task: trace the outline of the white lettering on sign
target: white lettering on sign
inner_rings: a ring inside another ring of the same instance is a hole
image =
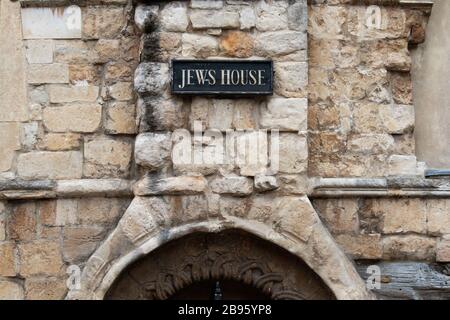
[[[22,18],[22,30],[24,39],[68,39],[81,38],[81,28],[82,20],[80,7],[75,5],[67,7],[58,7],[48,8],[32,7],[22,8],[21,14]]]
[[[266,70],[252,70],[224,69],[220,70],[220,77],[217,78],[216,70],[212,69],[182,69],[182,75],[181,84],[178,85],[178,88],[182,89],[188,86],[195,85],[210,85],[212,86],[218,83],[225,86],[248,85],[260,86],[264,84]]]

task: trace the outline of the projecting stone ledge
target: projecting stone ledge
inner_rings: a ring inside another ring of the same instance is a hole
[[[153,176],[145,176],[134,185],[133,189],[135,196],[158,195],[175,195],[182,194],[186,195],[203,193],[207,186],[207,180],[202,176],[185,176],[162,178],[157,178]]]

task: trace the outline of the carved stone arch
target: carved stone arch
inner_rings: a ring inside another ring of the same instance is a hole
[[[287,300],[334,299],[334,295],[318,276],[300,259],[281,248],[239,230],[228,230],[218,233],[195,233],[167,243],[145,257],[128,266],[115,281],[106,294],[106,299],[131,299],[164,300],[193,285],[210,280],[219,281],[231,280],[251,287],[274,300],[289,299]],[[228,292],[224,292],[224,298],[228,299]]]
[[[242,211],[235,208],[221,207],[217,197],[206,195],[192,196],[135,197],[115,229],[90,258],[84,267],[81,278],[81,288],[69,290],[67,299],[103,299],[111,286],[126,267],[168,242],[195,232],[215,233],[229,229],[238,229],[275,244],[301,259],[321,278],[337,299],[372,299],[373,295],[367,290],[363,281],[358,274],[352,263],[337,245],[323,224],[306,196],[291,196],[271,198],[254,196],[251,200],[252,206],[243,217]]]

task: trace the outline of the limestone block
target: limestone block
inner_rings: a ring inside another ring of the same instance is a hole
[[[70,39],[81,38],[81,8],[75,5],[55,10],[55,8],[28,7],[22,8],[21,12],[23,36],[24,39]]]
[[[435,235],[443,235],[450,234],[450,200],[446,199],[429,199],[426,201],[427,215],[427,226],[428,234]]]
[[[106,119],[104,125],[106,131],[110,134],[134,134],[136,131],[136,112],[135,105],[125,102],[115,102],[106,107]]]
[[[241,176],[254,176],[258,174],[264,174],[268,171],[269,161],[269,138],[265,131],[250,131],[246,132],[238,131],[234,133],[227,133],[227,137],[226,146],[228,161],[235,164],[239,167]]]
[[[53,226],[67,226],[76,224],[78,221],[78,212],[77,214],[78,206],[78,201],[75,199],[57,199],[56,204],[54,211],[47,212],[48,216],[46,218],[46,224]]]
[[[100,61],[99,54],[84,41],[66,40],[55,40],[54,43],[54,62],[58,63],[79,64],[85,64],[96,63]]]
[[[0,158],[0,172],[6,171],[10,170],[14,156],[15,151],[21,149],[20,135],[21,137],[20,123],[12,122],[7,123],[0,123],[0,135],[3,139],[0,139],[0,150],[2,150],[2,155]]]
[[[279,189],[279,184],[276,177],[275,176],[257,175],[254,178],[254,186],[256,191],[261,192],[276,190],[278,187]]]
[[[243,30],[248,30],[256,26],[256,17],[254,9],[250,7],[245,7],[247,8],[243,8],[240,12],[240,29]]]
[[[30,300],[63,300],[68,289],[67,290],[66,279],[25,279],[25,299]]]
[[[99,92],[99,87],[95,86],[70,86],[54,85],[50,85],[48,90],[50,99],[50,102],[54,103],[77,102],[94,102],[97,100]]]
[[[417,170],[417,161],[415,156],[405,155],[391,155],[388,160],[388,173],[390,176],[403,175],[417,175],[418,171]]]
[[[135,194],[139,196],[152,195],[160,195],[164,194],[166,195],[189,194],[197,194],[202,193],[206,190],[207,182],[203,176],[183,176],[164,178],[159,178],[150,176],[146,176],[136,183],[133,189]]]
[[[448,239],[442,239],[438,241],[437,248],[437,254],[436,261],[438,262],[449,263],[450,261],[450,240]]]
[[[82,33],[84,38],[92,39],[107,38],[117,38],[127,22],[127,18],[124,7],[91,6],[86,8],[86,10],[83,15]]]
[[[358,212],[359,208],[358,201],[353,199],[316,199],[314,202],[314,206],[327,227],[332,234],[347,233],[349,234],[358,232],[359,224]]]
[[[77,216],[80,224],[85,225],[103,225],[107,226],[112,225],[120,218],[125,211],[130,201],[129,199],[113,198],[100,198],[94,197],[92,198],[80,199],[77,204]]]
[[[15,246],[14,242],[4,242],[0,243],[0,258],[1,256],[0,265],[0,276],[5,277],[12,277],[16,276],[15,263],[16,263],[15,258]]]
[[[192,10],[190,14],[190,18],[193,28],[196,29],[223,28],[221,29],[239,28],[239,21],[240,17],[238,12],[219,11],[213,10]]]
[[[196,9],[219,9],[223,7],[223,0],[191,0],[190,5],[191,8]]]
[[[35,203],[24,203],[18,205],[14,207],[13,213],[10,218],[8,222],[8,232],[10,240],[28,241],[36,238],[36,226]]]
[[[240,196],[250,195],[253,190],[253,184],[251,179],[245,177],[233,176],[226,176],[222,177],[218,177],[211,181],[210,184],[211,190],[216,193],[223,194],[227,194],[231,195]]]
[[[256,36],[255,41],[255,53],[261,56],[268,57],[282,56],[293,53],[297,51],[307,49],[307,40],[306,33],[302,32],[292,31],[276,31],[274,32],[268,32],[262,33]]]
[[[258,116],[260,107],[260,103],[255,101],[252,99],[234,99],[234,108],[232,126],[234,129],[241,130],[249,130],[258,128]]]
[[[44,125],[49,131],[56,132],[66,132],[70,131],[75,132],[94,132],[99,128],[102,116],[102,105],[95,103],[77,103],[75,104],[69,104],[59,107],[48,107],[44,109],[43,116]]]
[[[112,139],[108,137],[96,137],[91,140],[86,138],[84,145],[84,176],[93,178],[110,177],[126,177],[129,175],[129,171],[132,154],[132,145],[130,140],[126,139]]]
[[[303,62],[277,62],[274,66],[275,73],[274,86],[274,91],[278,94],[285,97],[300,98],[306,97],[306,88],[308,84],[308,68],[307,63]]]
[[[348,149],[354,152],[365,154],[384,154],[388,153],[392,151],[395,143],[394,139],[391,135],[387,134],[361,134],[359,135],[351,135],[348,141]]]
[[[102,228],[97,227],[93,226],[84,226],[80,227],[65,227],[63,230],[63,241],[62,250],[65,262],[73,263],[78,263],[86,261],[91,255],[97,247],[100,241],[102,241],[105,235],[106,231]]]
[[[379,234],[363,234],[357,235],[344,234],[336,236],[336,241],[351,258],[356,259],[381,259],[383,253],[381,240]]]
[[[0,300],[23,300],[24,298],[23,288],[19,285],[19,283],[13,280],[9,280],[3,279],[5,280],[0,280]]]
[[[27,60],[29,64],[45,64],[52,63],[53,59],[54,45],[53,40],[47,40],[44,39],[40,40],[29,40],[25,43],[26,55]]]
[[[184,105],[184,99],[180,98],[172,97],[169,99],[162,97],[146,97],[137,103],[138,104],[140,131],[152,131],[157,130],[170,131],[181,128],[185,128],[186,126],[189,108]]]
[[[311,6],[309,13],[309,31],[310,35],[317,39],[344,39],[345,37],[343,33],[346,21],[346,17],[347,13],[345,7],[341,6],[330,6]]]
[[[135,146],[135,160],[137,164],[142,166],[146,168],[151,171],[157,170],[162,167],[168,163],[170,163],[170,159],[172,146],[171,133],[144,133],[138,135],[136,139]]]
[[[256,27],[258,31],[271,31],[278,30],[287,29],[288,25],[288,19],[287,15],[288,1],[275,1],[267,2],[263,0],[257,2],[255,6],[256,18]]]
[[[280,133],[279,138],[279,172],[284,173],[301,173],[305,171],[307,167],[308,151],[307,141],[306,137],[296,134],[292,133]],[[271,161],[273,161],[273,155],[271,155]]]
[[[291,3],[287,9],[288,25],[290,30],[306,31],[308,24],[308,10],[307,1],[296,1],[295,3]]]
[[[291,98],[287,99],[281,98],[271,98],[268,102],[267,107],[262,109],[261,113],[260,124],[263,129],[278,129],[282,131],[307,131],[307,106],[308,102],[306,98]]]
[[[417,235],[394,235],[392,236],[383,237],[383,254],[382,259],[387,260],[434,260],[436,253],[436,239]]]
[[[74,133],[47,133],[43,138],[39,145],[40,148],[45,150],[52,151],[63,151],[77,149],[81,146],[80,145],[81,135]]]
[[[0,30],[8,30],[8,32],[0,32],[0,38],[1,48],[0,55],[0,59],[9,63],[0,63],[0,121],[27,121],[29,117],[27,106],[26,69],[26,62],[22,38],[21,19],[20,11],[21,7],[19,2],[5,1],[1,1],[0,6],[1,15],[0,18]]]
[[[159,6],[155,5],[150,5],[140,4],[136,6],[134,20],[136,24],[141,31],[148,31],[155,28],[158,18]]]
[[[157,95],[165,90],[169,82],[169,68],[167,64],[161,63],[141,63],[137,68],[135,72],[134,86],[136,91],[139,93],[143,93],[153,95]]]
[[[426,233],[426,209],[425,202],[420,199],[382,199],[378,200],[374,200],[370,211],[376,214],[381,214],[383,218],[382,232],[387,234],[396,233],[406,233],[410,232],[421,233]]]
[[[44,151],[40,152],[36,151],[19,155],[18,159],[17,170],[18,176],[24,179],[76,179],[81,178],[82,172],[82,156],[80,152],[73,151],[61,152],[48,152]]]
[[[46,240],[39,240],[30,242],[19,244],[20,266],[20,275],[24,277],[37,276],[56,276],[65,272],[63,269],[64,265],[61,256],[60,246],[58,242]]]
[[[126,82],[119,82],[109,87],[109,92],[112,98],[121,101],[131,100],[133,97],[133,90],[132,83]]]
[[[247,33],[239,31],[229,31],[221,38],[220,45],[221,50],[225,52],[225,54],[232,57],[245,58],[253,56],[254,42],[252,36]]]
[[[414,106],[410,105],[381,105],[380,108],[380,116],[385,127],[387,132],[393,134],[401,134],[410,132],[414,129],[415,119]]]
[[[211,36],[191,34],[186,33],[182,35],[182,55],[185,56],[204,58],[217,55],[219,46],[216,38]]]
[[[33,84],[58,83],[69,83],[69,70],[68,65],[56,63],[52,64],[33,64],[29,66],[28,75],[28,83]]]
[[[185,3],[181,2],[171,2],[164,6],[160,14],[161,24],[162,28],[166,31],[182,32],[186,31],[189,22],[187,14],[187,8]]]

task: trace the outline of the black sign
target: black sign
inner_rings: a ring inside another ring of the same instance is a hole
[[[176,94],[183,94],[198,95],[202,94],[211,95],[271,95],[273,92],[273,64],[271,60],[172,60],[172,92]]]

